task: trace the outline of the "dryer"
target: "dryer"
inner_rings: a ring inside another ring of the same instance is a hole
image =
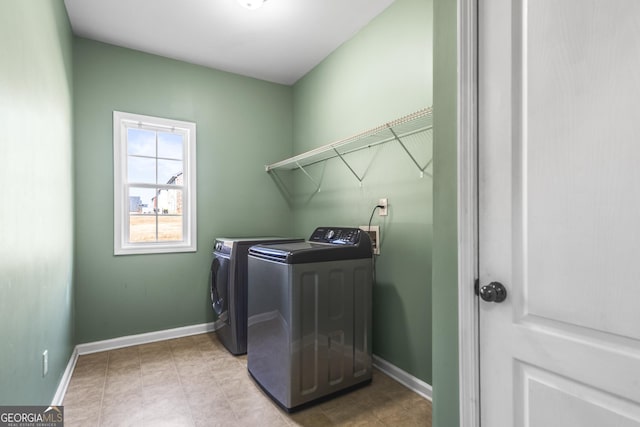
[[[356,228],[332,227],[318,227],[306,242],[253,246],[249,249],[248,266],[248,325],[247,348],[249,372],[260,387],[281,407],[290,412],[369,383],[372,375],[371,312],[373,265],[371,240],[366,232]]]
[[[216,327],[216,332],[219,339],[230,352],[235,355],[245,354],[247,346],[247,259],[249,247],[258,243],[299,242],[304,240],[300,238],[266,237],[228,238],[222,237],[215,240],[212,264],[210,270],[210,294],[213,311],[217,318]]]

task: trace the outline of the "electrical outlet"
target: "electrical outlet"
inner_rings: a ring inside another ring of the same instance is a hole
[[[359,226],[360,230],[367,231],[370,237],[372,243],[373,251],[375,255],[380,255],[380,233],[379,226]]]
[[[42,355],[42,361],[43,377],[47,375],[48,373],[48,350],[45,350]]]
[[[384,207],[379,208],[379,216],[387,216],[388,214],[388,199],[386,198],[383,198],[379,199],[378,205]]]

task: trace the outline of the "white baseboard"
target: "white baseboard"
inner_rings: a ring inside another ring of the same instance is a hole
[[[429,384],[415,377],[376,355],[373,355],[373,366],[392,378],[418,394],[431,401],[432,399],[432,386]]]
[[[211,332],[217,329],[220,325],[215,322],[188,326],[140,334],[81,344],[77,344],[76,348],[79,355],[87,354],[138,345],[182,337]]]
[[[60,380],[51,404],[51,406],[59,406],[63,405],[63,401],[77,361],[78,357],[78,351],[76,346],[72,352],[72,353],[62,377]]]

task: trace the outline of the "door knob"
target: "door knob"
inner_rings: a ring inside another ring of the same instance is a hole
[[[497,282],[491,282],[490,284],[482,286],[479,291],[480,297],[485,301],[490,302],[494,302],[498,303],[502,302],[506,299],[507,295],[507,291],[505,287],[501,283]]]

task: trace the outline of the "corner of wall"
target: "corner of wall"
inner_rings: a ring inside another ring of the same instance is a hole
[[[459,425],[458,357],[457,252],[457,51],[457,0],[440,0],[435,2],[434,13],[434,194],[434,230],[433,289],[434,310],[433,315],[433,373],[433,426],[455,427]]]

